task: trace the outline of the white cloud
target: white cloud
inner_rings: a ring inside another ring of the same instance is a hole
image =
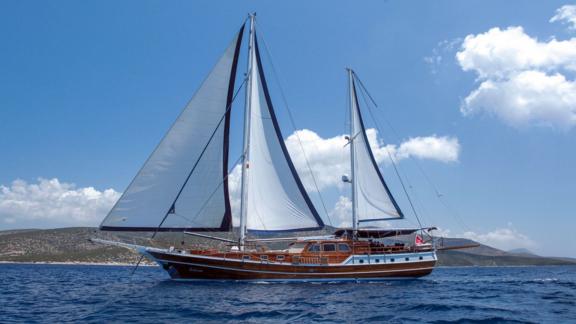
[[[241,174],[242,170],[240,164],[237,164],[232,171],[228,176],[228,184],[230,201],[233,219],[233,226],[239,226],[240,208],[241,200],[240,202],[241,184]]]
[[[402,159],[412,157],[423,159],[429,159],[444,162],[454,162],[458,161],[460,146],[457,138],[444,136],[440,137],[434,136],[411,138],[401,144],[396,151],[396,159]]]
[[[428,64],[430,68],[432,74],[437,74],[439,71],[442,65],[445,61],[444,58],[448,52],[453,52],[462,42],[462,38],[458,38],[451,40],[445,40],[438,43],[436,47],[432,51],[432,55],[424,57],[424,62]]]
[[[463,100],[460,110],[465,115],[484,113],[498,118],[507,124],[515,127],[542,126],[567,130],[576,125],[576,82],[566,77],[576,72],[576,38],[564,40],[551,39],[543,42],[526,34],[522,27],[511,27],[504,29],[496,27],[484,33],[466,36],[455,57],[464,71],[474,71],[478,76],[479,86]],[[554,21],[560,19],[559,12],[564,12],[560,8]]]
[[[307,160],[309,164],[320,190],[341,184],[341,176],[346,173],[349,173],[349,151],[344,146],[347,142],[342,135],[329,138],[323,138],[311,130],[304,129],[296,131],[285,139],[286,146],[290,154],[296,168],[303,181],[305,187],[311,191],[315,189],[312,176],[305,160]],[[299,139],[302,144],[300,147]]]
[[[564,5],[556,10],[556,14],[548,21],[552,23],[555,22],[560,22],[569,25],[569,29],[576,30],[576,5]]]
[[[296,168],[301,176],[305,186],[309,190],[314,190],[313,180],[306,162],[307,158],[320,190],[327,188],[341,185],[341,175],[349,173],[349,148],[344,146],[347,142],[344,135],[327,138],[323,138],[311,130],[298,130],[286,139],[286,144]],[[398,146],[392,144],[384,145],[378,138],[378,132],[374,129],[367,129],[366,133],[377,164],[390,163],[390,154],[397,161],[409,158],[428,159],[443,162],[454,162],[458,161],[460,146],[457,138],[432,136],[411,138],[405,141]],[[301,147],[298,138],[302,144]]]
[[[535,246],[535,243],[525,235],[519,232],[510,226],[509,227],[496,229],[487,233],[477,233],[472,231],[468,231],[459,236],[473,240],[483,244],[491,246],[505,251],[518,248],[531,248]]]
[[[352,203],[349,198],[344,196],[340,196],[338,200],[335,204],[333,210],[329,212],[330,219],[333,225],[337,227],[351,227],[352,223]]]
[[[451,237],[451,230],[446,228],[437,227],[437,228],[433,233],[434,236],[439,237]]]
[[[504,28],[493,28],[486,32],[475,35],[469,35],[465,37],[461,49],[456,55],[457,60],[464,71],[474,71],[482,78],[501,78],[520,71],[534,69],[539,69],[547,71],[560,68],[576,70],[576,38],[564,41],[553,39],[547,42],[541,42],[525,33],[521,26]]]
[[[14,180],[9,187],[0,185],[0,222],[7,224],[33,224],[37,222],[45,222],[59,226],[95,226],[100,222],[121,194],[112,189],[107,189],[103,191],[99,191],[91,187],[78,188],[73,184],[61,182],[57,179],[47,179],[39,178],[38,183],[30,184],[22,180]]]
[[[339,197],[335,204],[333,209],[329,213],[330,221],[330,225],[337,227],[352,227],[352,203],[349,197],[343,196],[339,196]],[[376,222],[371,222],[369,226],[373,226],[382,228],[391,227],[390,223],[385,221],[380,221]]]
[[[463,114],[468,115],[483,112],[498,117],[506,123],[513,126],[528,126],[533,125],[555,127],[562,129],[568,129],[576,124],[576,82],[567,80],[563,75],[558,73],[550,75],[537,71],[524,71],[512,76],[508,79],[502,80],[487,80],[482,82],[479,87],[465,98],[461,108]]]

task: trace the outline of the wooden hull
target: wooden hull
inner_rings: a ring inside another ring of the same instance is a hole
[[[160,264],[169,274],[173,279],[184,280],[245,280],[268,281],[312,281],[373,280],[411,278],[417,278],[430,274],[435,266],[436,258],[434,253],[431,260],[396,263],[373,263],[365,262],[361,264],[303,264],[258,262],[218,257],[211,257],[196,255],[172,253],[159,250],[147,250],[146,254]]]

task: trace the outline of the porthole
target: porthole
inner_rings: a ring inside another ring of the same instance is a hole
[[[407,257],[406,256],[405,261],[409,261],[410,259],[411,258]]]
[[[364,263],[364,260],[359,260],[360,265],[361,264]]]
[[[379,259],[375,259],[375,262],[378,263],[381,261]]]
[[[419,260],[423,260],[423,257],[421,256],[420,255]]]
[[[395,260],[396,259],[392,258],[391,257],[390,262],[395,262]]]

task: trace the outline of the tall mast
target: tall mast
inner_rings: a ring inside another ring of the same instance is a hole
[[[242,169],[241,184],[241,204],[239,246],[240,250],[244,250],[245,241],[247,229],[247,205],[246,196],[248,188],[248,183],[247,179],[248,173],[250,134],[251,104],[252,82],[252,75],[254,51],[254,39],[255,35],[254,30],[255,13],[249,14],[250,22],[250,31],[248,56],[247,73],[244,122],[243,147]]]
[[[354,131],[354,125],[356,116],[355,109],[357,109],[356,104],[356,96],[353,77],[354,79],[353,71],[349,68],[347,68],[349,82],[350,116],[350,140],[349,138],[350,153],[351,161],[350,159],[351,171],[351,184],[352,206],[352,214],[353,232],[355,236],[358,229],[357,200],[357,183],[355,175],[355,157],[354,142],[357,135],[353,133]]]

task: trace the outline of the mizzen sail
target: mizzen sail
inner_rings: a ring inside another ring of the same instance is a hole
[[[351,113],[351,135],[353,155],[353,182],[355,194],[355,204],[357,221],[374,221],[379,220],[404,218],[400,209],[390,191],[380,171],[371,149],[367,136],[358,101],[355,82],[355,77],[353,73],[350,79]]]
[[[230,107],[232,103],[238,58],[244,27],[242,27],[215,66],[172,126],[100,226],[101,230],[140,231],[196,231],[215,230],[228,231],[231,227],[231,212],[228,189],[228,134],[230,118]]]

